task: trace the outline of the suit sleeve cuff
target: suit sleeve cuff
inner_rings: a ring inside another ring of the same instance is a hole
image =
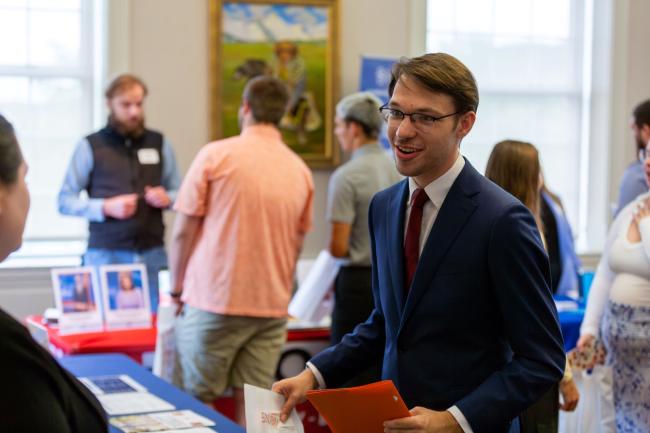
[[[316,366],[310,362],[305,363],[307,367],[311,370],[315,377],[320,389],[326,389],[326,384],[322,375]]]
[[[455,419],[460,426],[464,433],[473,433],[473,431],[467,420],[460,410],[457,406],[451,406],[448,410]]]

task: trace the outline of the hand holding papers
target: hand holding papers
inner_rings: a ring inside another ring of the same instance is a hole
[[[250,385],[244,384],[245,403],[246,425],[248,433],[304,433],[302,422],[294,409],[291,413],[290,417],[284,423],[280,421],[280,415],[281,409],[284,403],[284,397],[274,392]]]
[[[392,381],[386,380],[359,387],[325,390],[307,391],[307,398],[325,419],[333,433],[356,433],[360,432],[379,433],[384,431],[383,422],[389,420],[408,417],[411,415],[394,385]]]

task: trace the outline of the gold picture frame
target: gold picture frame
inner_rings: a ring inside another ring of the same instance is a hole
[[[291,98],[287,112],[280,125],[284,140],[311,168],[331,168],[339,163],[339,151],[333,140],[333,120],[334,104],[338,96],[338,0],[210,0],[210,33],[211,139],[218,139],[239,134],[237,115],[245,82],[255,76],[265,74],[278,76],[290,86]]]

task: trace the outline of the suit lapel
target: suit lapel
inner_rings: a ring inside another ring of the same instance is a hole
[[[449,191],[439,212],[423,249],[404,308],[400,327],[400,331],[425,292],[430,289],[430,284],[447,252],[476,208],[477,206],[473,196],[480,191],[477,181],[478,172],[466,161],[465,166]]]
[[[404,246],[404,228],[406,203],[409,195],[408,180],[404,180],[398,192],[399,193],[393,195],[390,199],[386,217],[389,243],[388,247],[391,252],[389,255],[390,273],[393,293],[398,310],[401,314],[404,304]]]

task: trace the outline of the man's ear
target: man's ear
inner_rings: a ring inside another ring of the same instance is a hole
[[[460,116],[456,130],[459,139],[464,138],[471,130],[476,120],[476,112],[470,111],[465,113]]]
[[[363,134],[363,129],[359,123],[352,121],[346,121],[346,126],[352,130],[354,136],[359,136]]]
[[[648,124],[643,124],[639,131],[641,137],[645,144],[647,145],[650,140],[650,125]]]
[[[244,114],[248,114],[249,111],[250,113],[251,108],[249,103],[244,98],[241,103],[241,107],[243,115]]]
[[[5,201],[7,193],[7,187],[0,182],[0,217],[3,213],[5,208]]]

